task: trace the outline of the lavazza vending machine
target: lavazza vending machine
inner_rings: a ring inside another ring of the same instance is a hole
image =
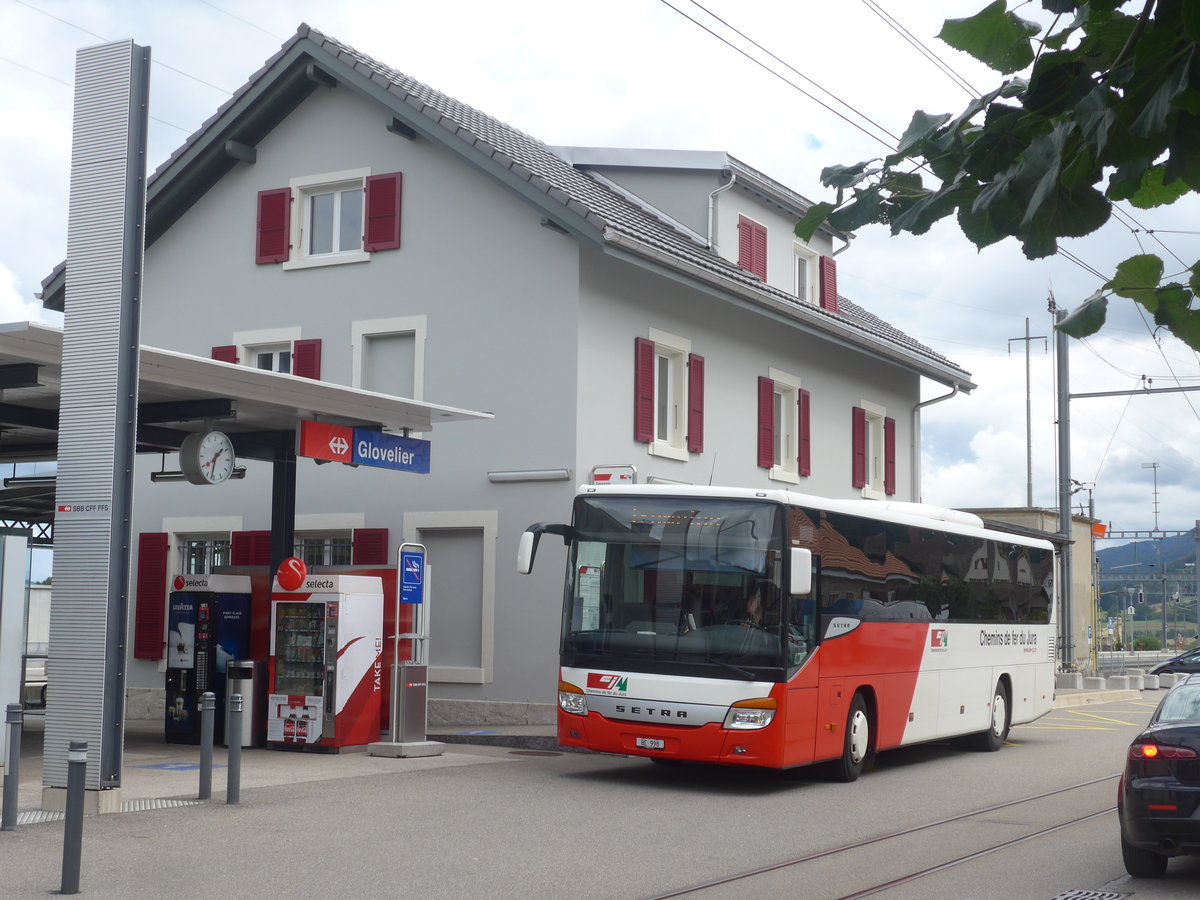
[[[362,746],[379,740],[382,690],[383,605],[382,582],[377,576],[310,575],[293,591],[284,591],[276,580],[273,590],[267,713],[267,744],[274,749],[301,749],[334,752],[346,747]]]
[[[214,742],[224,741],[226,671],[228,662],[245,658],[249,650],[251,582],[248,576],[226,575],[182,575],[175,578],[168,605],[168,642],[166,668],[165,740],[170,743],[199,744],[201,739],[200,718],[200,697],[206,690],[215,693]]]

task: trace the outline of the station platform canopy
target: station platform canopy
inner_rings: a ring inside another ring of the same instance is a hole
[[[428,433],[441,424],[493,418],[492,414],[392,396],[283,373],[274,372],[142,345],[139,361],[137,452],[176,452],[189,433],[215,428],[229,435],[240,459],[278,460],[281,450],[294,449],[299,422],[306,420],[380,431]],[[35,322],[0,323],[0,464],[56,460],[57,456],[63,341],[63,329]],[[38,483],[30,479],[11,479],[0,493],[0,520],[4,525],[33,527],[35,536],[54,520],[54,484],[49,476]]]

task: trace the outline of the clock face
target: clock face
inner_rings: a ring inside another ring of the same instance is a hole
[[[190,434],[184,441],[180,450],[180,467],[188,481],[195,484],[215,484],[223,482],[231,476],[235,465],[235,455],[231,441],[225,434],[217,431]]]

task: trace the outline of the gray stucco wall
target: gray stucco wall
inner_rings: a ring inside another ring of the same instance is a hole
[[[574,418],[578,292],[576,241],[540,225],[538,212],[449,153],[423,140],[407,141],[384,130],[385,118],[377,107],[341,88],[317,93],[258,145],[257,163],[238,165],[148,251],[143,342],[205,356],[237,331],[298,327],[302,337],[322,339],[322,379],[350,385],[352,322],[423,315],[426,322],[424,397],[426,401],[494,412],[495,421],[441,426],[432,434],[432,472],[424,476],[299,461],[297,518],[321,517],[389,529],[393,546],[402,538],[405,520],[428,520],[428,512],[471,511],[495,515],[495,663],[490,684],[435,684],[434,696],[551,702],[554,698],[561,570],[544,565],[530,578],[515,575],[516,540],[528,523],[566,516],[574,484],[490,484],[488,470],[571,467],[575,454]],[[366,167],[374,173],[404,172],[402,248],[373,254],[370,262],[291,271],[253,263],[256,192],[286,186],[289,178]],[[145,458],[138,479],[136,532],[163,530],[164,519],[235,516],[246,531],[270,526],[270,469],[266,464],[251,464],[247,479],[211,488],[149,483],[148,472],[160,463]],[[134,661],[129,680],[133,686],[162,686],[157,666]],[[456,622],[434,614],[435,627],[480,629],[479,622]],[[430,558],[434,571],[454,566],[454,560]]]

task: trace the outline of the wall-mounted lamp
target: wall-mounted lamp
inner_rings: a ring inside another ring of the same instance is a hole
[[[496,483],[551,481],[560,481],[571,479],[571,471],[565,468],[552,469],[525,470],[513,471],[488,471],[487,476],[489,481]]]
[[[56,484],[56,476],[51,474],[49,475],[11,476],[3,478],[3,485],[5,488],[14,487],[54,487]]]
[[[155,483],[166,482],[183,482],[187,480],[185,474],[181,471],[157,471],[150,474],[151,481]],[[232,471],[229,477],[231,479],[244,479],[246,476],[246,468],[243,466],[237,466]]]

